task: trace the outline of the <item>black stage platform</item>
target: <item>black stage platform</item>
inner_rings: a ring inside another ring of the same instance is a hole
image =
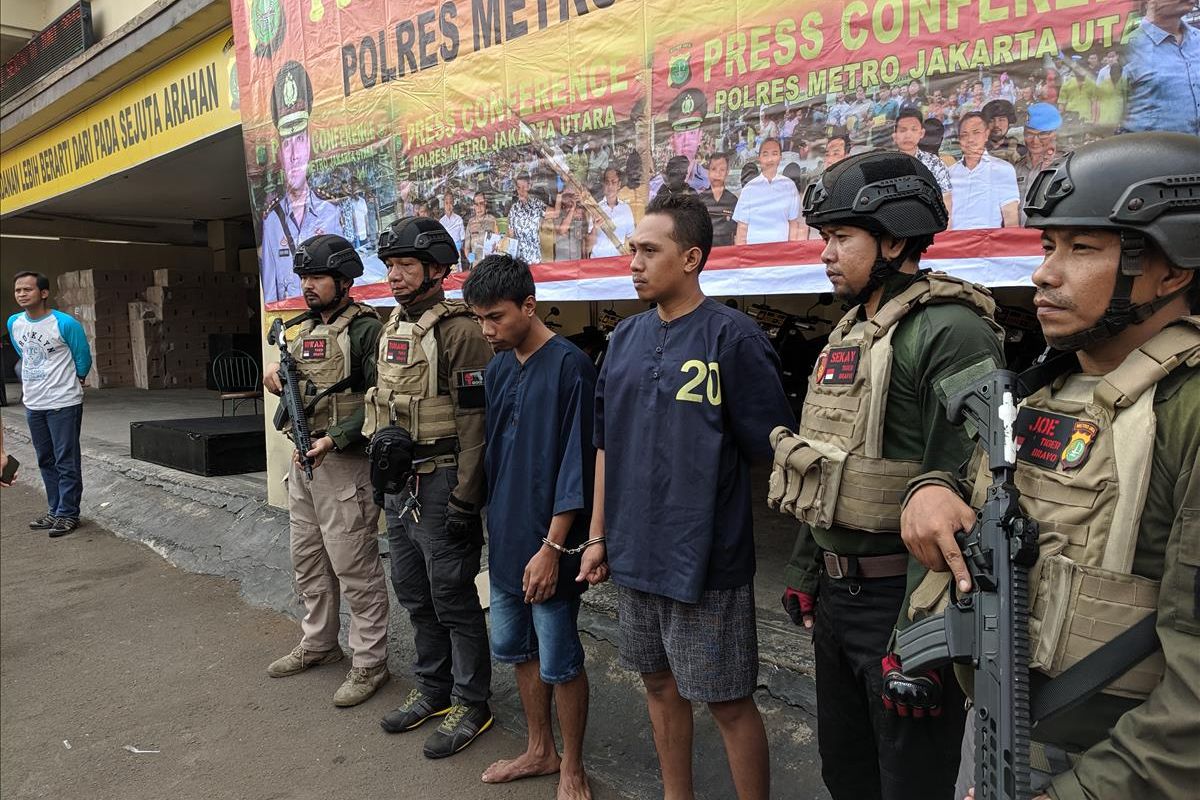
[[[266,469],[266,452],[263,415],[234,416],[130,422],[130,442],[132,458],[203,476],[218,476],[262,471]]]

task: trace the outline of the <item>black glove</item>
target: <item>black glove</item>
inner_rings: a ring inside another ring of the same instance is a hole
[[[894,653],[888,653],[882,658],[881,665],[883,684],[881,695],[885,709],[902,717],[911,717],[921,718],[927,716],[937,717],[941,715],[942,685],[942,676],[938,670],[926,670],[910,674],[903,672],[899,659]]]
[[[445,530],[451,537],[459,539],[482,539],[482,520],[480,514],[470,508],[466,504],[459,501],[452,494],[448,501],[445,522]]]

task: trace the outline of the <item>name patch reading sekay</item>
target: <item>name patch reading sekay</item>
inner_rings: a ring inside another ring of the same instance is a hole
[[[817,369],[817,382],[824,385],[845,385],[852,384],[856,378],[860,357],[860,351],[858,347],[832,348],[822,355]]]

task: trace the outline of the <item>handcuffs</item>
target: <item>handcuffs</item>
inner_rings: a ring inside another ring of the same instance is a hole
[[[596,544],[600,544],[605,542],[606,537],[599,537],[587,540],[578,546],[573,548],[567,548],[555,542],[544,536],[541,540],[544,544],[561,553],[567,555],[573,555],[581,553],[589,547]]]

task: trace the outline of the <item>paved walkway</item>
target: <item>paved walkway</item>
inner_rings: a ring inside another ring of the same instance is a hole
[[[325,800],[332,797],[470,800],[555,797],[553,777],[502,786],[484,786],[477,778],[488,763],[519,751],[520,742],[510,733],[496,728],[453,759],[434,763],[421,756],[422,732],[391,737],[378,727],[378,718],[402,699],[410,685],[396,678],[367,703],[352,709],[336,709],[330,702],[350,660],[286,679],[268,679],[264,665],[296,644],[297,623],[281,614],[247,607],[229,582],[176,570],[147,548],[115,537],[92,522],[70,536],[54,540],[25,526],[43,508],[44,498],[27,485],[4,490],[0,523],[0,728],[0,794],[7,800],[164,800]],[[614,800],[618,795],[599,786],[596,798]],[[159,753],[132,754],[126,745]]]

